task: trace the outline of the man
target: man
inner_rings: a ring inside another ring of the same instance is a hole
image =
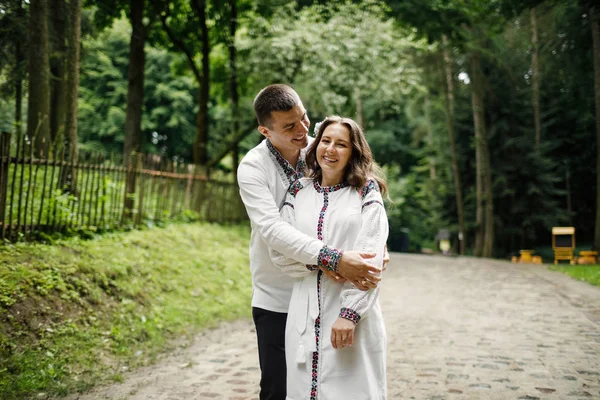
[[[293,279],[285,275],[274,266],[269,255],[269,247],[306,265],[316,265],[333,279],[347,279],[362,291],[375,287],[379,281],[379,270],[366,262],[363,258],[371,258],[375,254],[365,254],[328,247],[322,242],[298,231],[280,218],[279,210],[289,186],[304,174],[304,151],[309,142],[307,135],[310,123],[305,109],[297,93],[289,86],[278,84],[268,86],[259,92],[254,101],[254,106],[259,131],[266,139],[245,156],[238,169],[238,181],[241,196],[250,219],[252,228],[250,250],[250,264],[253,284],[252,313],[256,328],[261,372],[261,400],[284,400],[286,396],[285,327],[290,297],[293,286]]]

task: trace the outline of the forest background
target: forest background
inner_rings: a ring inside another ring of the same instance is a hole
[[[51,142],[65,148],[69,158],[76,159],[87,151],[120,157],[126,166],[132,152],[162,155],[173,160],[192,162],[207,174],[234,182],[238,160],[260,140],[252,110],[252,99],[261,88],[276,81],[291,84],[300,93],[313,124],[331,113],[356,118],[364,127],[376,159],[385,169],[390,185],[390,248],[417,251],[422,247],[433,247],[437,231],[447,228],[453,235],[454,251],[481,256],[507,257],[520,249],[551,245],[550,227],[563,225],[576,226],[578,247],[600,247],[599,147],[600,143],[600,13],[591,1],[435,0],[334,2],[330,1],[159,0],[155,1],[0,0],[0,130],[32,138],[36,156],[43,157],[44,143]]]

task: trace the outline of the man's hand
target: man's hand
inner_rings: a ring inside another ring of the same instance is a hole
[[[380,280],[380,269],[366,262],[365,259],[376,257],[376,253],[362,253],[355,251],[344,251],[337,267],[337,273],[344,278],[352,283],[359,289],[364,291],[376,287]]]
[[[387,269],[387,265],[390,260],[390,256],[387,247],[387,243],[384,248],[382,272],[386,270]]]
[[[324,267],[320,267],[320,270],[329,278],[335,282],[339,283],[343,283],[347,280],[346,279],[339,275],[339,274]]]
[[[352,346],[355,328],[355,323],[345,318],[339,317],[332,326],[331,337],[331,341],[332,345],[335,349]]]

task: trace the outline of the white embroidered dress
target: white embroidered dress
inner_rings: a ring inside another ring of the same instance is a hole
[[[293,289],[286,327],[287,400],[317,399],[322,400],[377,400],[386,399],[386,332],[378,298],[379,288],[366,291],[357,290],[351,283],[337,283],[326,277],[318,270],[312,270],[272,250],[273,262],[287,274],[298,277]],[[330,187],[322,187],[313,179],[302,178],[290,187],[281,211],[282,218],[304,233],[322,240],[326,245],[340,249],[377,253],[377,257],[368,261],[382,267],[384,248],[388,234],[387,217],[377,185],[372,180],[360,191],[343,184]],[[339,315],[356,322],[353,347],[334,349],[331,343],[331,328]]]

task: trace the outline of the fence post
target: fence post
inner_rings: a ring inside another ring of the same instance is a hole
[[[8,184],[10,160],[10,156],[11,134],[8,132],[1,132],[0,137],[0,214],[1,236],[4,240],[6,231],[6,210],[8,190]]]
[[[194,180],[194,168],[193,164],[188,164],[187,166],[187,170],[186,189],[185,198],[184,211],[187,211],[191,209],[191,203],[193,194],[192,187]]]
[[[136,225],[140,225],[142,221],[144,204],[144,189],[145,179],[143,171],[145,167],[145,158],[143,154],[137,153],[135,161],[135,169],[137,170],[139,186],[138,191],[138,211],[135,219],[136,221]]]
[[[133,153],[126,156],[129,158],[126,161],[124,158],[125,176],[125,187],[123,211],[123,222],[127,221],[131,223],[135,223],[133,214],[135,205],[136,187],[136,165],[134,162],[136,153],[131,152]]]

